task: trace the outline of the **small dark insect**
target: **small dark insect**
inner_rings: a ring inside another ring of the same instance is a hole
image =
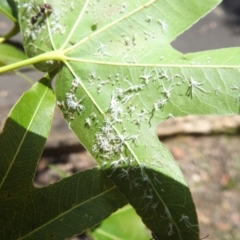
[[[36,22],[37,22],[40,17],[44,16],[44,14],[52,12],[52,6],[49,4],[43,4],[42,6],[34,7],[33,5],[33,8],[36,13],[37,14],[31,17],[31,22],[33,26]]]

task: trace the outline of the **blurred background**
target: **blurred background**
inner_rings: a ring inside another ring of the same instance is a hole
[[[215,240],[235,240],[240,239],[240,155],[239,147],[240,143],[240,116],[225,117],[205,116],[190,116],[185,118],[170,119],[158,126],[157,131],[159,138],[171,152],[184,173],[190,187],[197,209],[202,237],[210,235],[208,239]],[[79,143],[76,137],[68,128],[58,109],[56,109],[53,126],[42,157],[39,163],[35,179],[36,186],[46,186],[72,174],[90,167],[94,165],[94,161]],[[172,42],[172,46],[183,53],[230,47],[240,47],[240,0],[224,0],[221,5],[208,14],[197,23]],[[31,86],[29,82],[12,73],[0,75],[0,129],[2,128],[5,120],[11,108],[24,91]],[[0,14],[0,35],[6,33],[12,24]],[[36,82],[43,74],[34,70],[25,70],[25,74]],[[21,38],[18,34],[9,43],[22,50]],[[83,235],[81,239],[86,239]],[[73,238],[80,239],[80,237]]]

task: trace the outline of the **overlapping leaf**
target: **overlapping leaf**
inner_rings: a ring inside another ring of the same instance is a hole
[[[126,205],[126,206],[119,210],[110,217],[102,222],[99,226],[93,229],[88,233],[91,237],[92,239],[105,240],[109,240],[116,239],[114,240],[136,239],[141,240],[150,239],[150,234],[146,227],[144,225],[139,217],[134,210],[130,205]],[[127,227],[126,225],[127,222]]]
[[[51,82],[50,77],[46,77],[36,84],[28,91],[24,94],[10,113],[0,137],[0,161],[1,165],[0,172],[0,209],[1,213],[0,224],[0,239],[59,239],[69,237],[93,227],[120,207],[124,206],[125,200],[118,190],[108,178],[102,172],[97,169],[93,169],[79,173],[55,184],[44,188],[38,189],[33,186],[33,180],[37,163],[42,151],[51,126],[55,103],[55,97],[50,86]]]
[[[0,65],[2,66],[19,61],[27,59],[26,58],[26,56],[20,51],[10,45],[6,44],[1,44],[0,47]]]

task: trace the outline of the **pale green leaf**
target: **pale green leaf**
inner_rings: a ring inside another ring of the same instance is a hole
[[[111,215],[108,219],[104,220],[100,225],[92,230],[89,234],[93,240],[121,240],[132,239],[143,240],[147,240],[151,239],[149,231],[138,216],[135,211],[130,205],[126,205],[126,206],[119,210],[115,213]]]
[[[13,22],[16,22],[17,20],[17,8],[16,4],[14,0],[1,0],[0,5],[0,13],[4,14],[7,17]]]
[[[5,65],[9,64],[26,59],[27,58],[25,54],[19,50],[12,46],[8,44],[0,44],[0,65]]]
[[[81,142],[92,154],[99,164],[99,168],[103,169],[141,217],[143,221],[153,233],[155,239],[199,240],[199,231],[196,213],[192,198],[182,173],[165,147],[160,144],[155,132],[157,124],[170,117],[185,116],[191,114],[210,114],[227,115],[239,113],[239,87],[238,79],[239,49],[221,50],[184,55],[171,47],[170,42],[219,3],[221,0],[207,1],[192,0],[188,1],[145,0],[131,1],[88,1],[69,1],[68,7],[58,1],[51,1],[52,10],[39,17],[37,22],[33,24],[30,17],[35,15],[33,9],[22,6],[20,16],[25,47],[29,56],[33,56],[50,51],[49,58],[63,60],[63,66],[57,77],[55,93],[60,107],[69,125]],[[61,65],[57,62],[46,61],[39,65],[39,69],[48,70]],[[46,54],[40,59],[45,61],[48,55]]]

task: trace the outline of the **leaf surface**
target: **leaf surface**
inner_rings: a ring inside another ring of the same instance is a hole
[[[10,19],[12,22],[16,22],[17,20],[17,8],[16,3],[12,0],[1,0],[0,5],[0,12]]]
[[[5,124],[3,131],[0,136],[0,161],[1,165],[0,172],[0,209],[1,213],[0,226],[0,239],[62,239],[84,231],[94,226],[126,203],[123,197],[118,190],[102,171],[96,169],[91,169],[87,171],[78,173],[55,184],[40,189],[33,186],[33,180],[37,163],[42,151],[50,130],[55,104],[55,97],[50,86],[51,83],[50,76],[42,79],[23,95],[12,110]]]
[[[9,64],[14,63],[18,61],[24,60],[26,59],[26,55],[22,52],[14,47],[8,44],[0,44],[0,65],[3,66]]]
[[[61,50],[64,54],[64,65],[58,75],[55,90],[59,105],[69,125],[81,142],[92,154],[99,163],[99,168],[103,169],[141,217],[143,221],[153,233],[154,239],[177,239],[190,240],[199,239],[197,216],[192,198],[182,173],[165,147],[159,142],[155,132],[157,124],[170,117],[185,116],[191,114],[208,114],[227,115],[239,113],[239,86],[238,79],[239,49],[225,49],[184,55],[171,47],[170,42],[192,25],[221,1],[177,1],[173,2],[161,0],[157,1],[106,1],[90,1],[71,1],[68,8],[57,1],[51,1],[52,12],[41,17],[37,23],[28,28],[30,19],[22,19],[22,25],[27,29],[24,40],[27,52],[31,56],[52,50]],[[52,65],[48,62],[38,66],[43,70],[51,69]],[[32,13],[31,9],[24,12]]]
[[[118,240],[135,239],[142,240],[148,240],[150,239],[150,235],[149,230],[147,233],[147,229],[144,225],[139,217],[136,213],[134,209],[129,205],[126,205],[126,206],[119,210],[101,223],[100,225],[92,230],[90,235],[92,239],[103,240],[113,240],[111,239]]]

